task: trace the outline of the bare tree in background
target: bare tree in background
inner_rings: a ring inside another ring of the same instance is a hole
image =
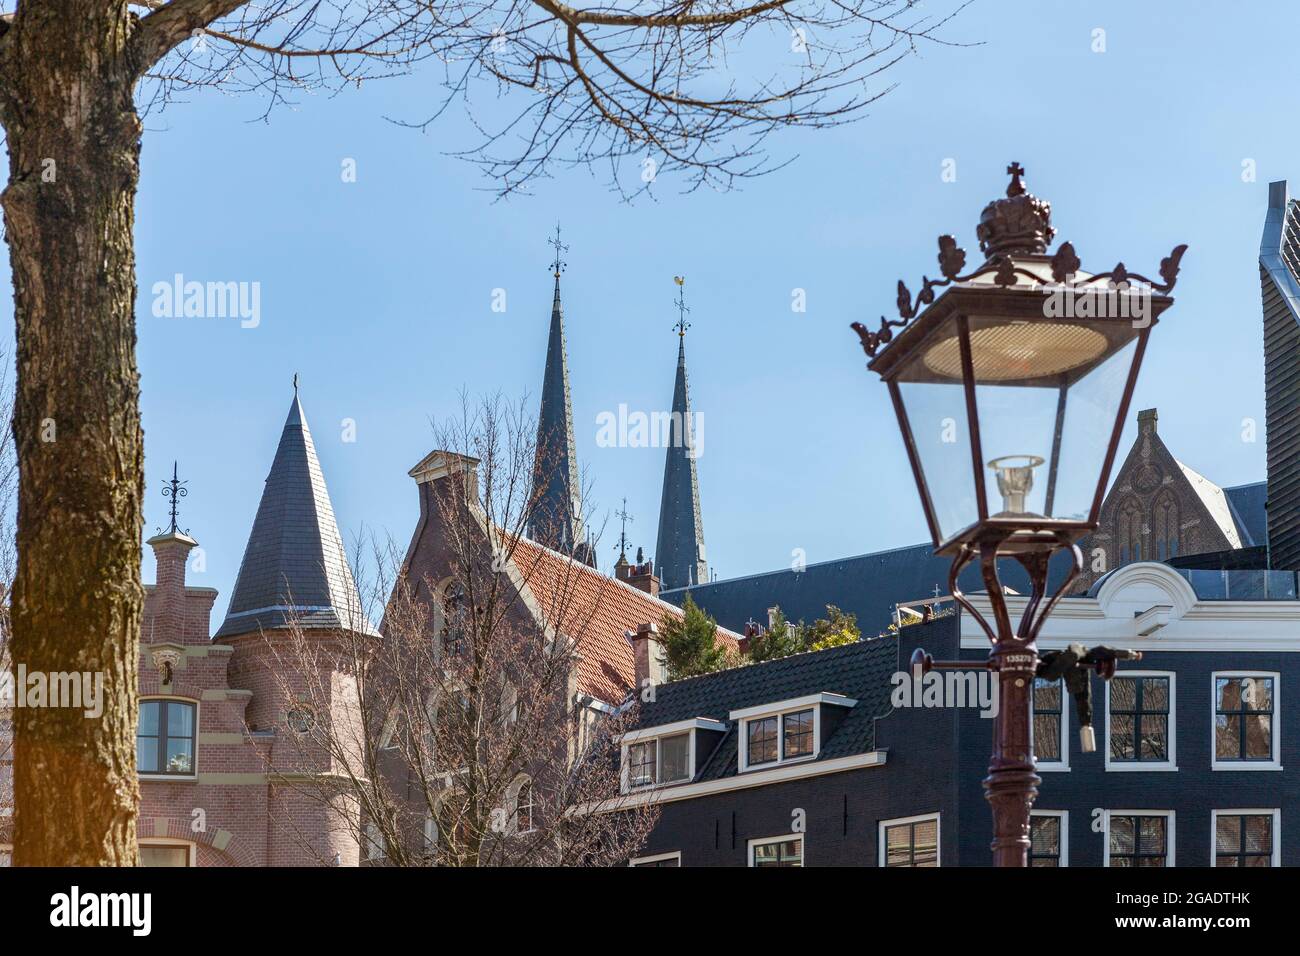
[[[17,461],[11,433],[7,428],[0,434],[0,680],[13,673],[10,650],[11,630],[11,590],[16,564],[14,515],[17,492]],[[14,804],[13,779],[13,721],[12,702],[0,696],[0,844],[12,845],[12,812]],[[0,428],[12,422],[12,386],[5,355],[0,352]],[[9,856],[9,851],[3,851],[0,856]]]
[[[143,593],[140,579],[143,461],[135,352],[133,219],[144,109],[163,105],[179,91],[208,87],[261,94],[269,108],[311,88],[338,88],[428,63],[442,73],[447,89],[426,120],[482,89],[516,92],[517,111],[466,146],[508,194],[556,162],[596,164],[636,156],[714,186],[763,171],[762,139],[780,126],[816,127],[845,122],[887,89],[876,78],[934,32],[939,23],[920,16],[911,0],[632,0],[617,6],[571,6],[557,0],[469,2],[417,0],[18,0],[14,12],[0,14],[0,115],[9,148],[9,182],[1,197],[13,274],[17,339],[17,387],[13,430],[18,452],[17,567],[13,596],[13,656],[34,670],[102,672],[106,691],[103,719],[88,722],[72,709],[26,709],[16,717],[16,863],[27,865],[133,864],[136,860],[136,672]]]
[[[617,736],[636,716],[632,702],[611,715],[582,706],[577,681],[578,660],[604,595],[578,597],[579,562],[550,555],[522,538],[535,510],[533,424],[523,412],[495,398],[465,409],[460,419],[436,431],[450,473],[434,485],[435,511],[427,517],[445,551],[417,577],[393,545],[371,546],[372,578],[358,566],[365,615],[383,609],[382,639],[366,635],[362,625],[329,638],[300,626],[266,639],[276,658],[274,673],[293,726],[286,728],[294,767],[311,767],[314,774],[282,774],[285,784],[322,807],[328,820],[361,847],[362,859],[393,866],[613,865],[634,856],[657,816],[654,807],[629,803],[621,794]],[[299,828],[300,843],[326,864],[332,854]],[[286,814],[277,823],[293,831],[296,821]]]

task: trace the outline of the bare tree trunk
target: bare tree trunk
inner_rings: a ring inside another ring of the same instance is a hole
[[[14,276],[17,341],[17,385],[14,430],[19,462],[17,539],[18,561],[13,610],[13,665],[30,671],[101,673],[105,692],[102,718],[86,718],[81,708],[15,707],[15,863],[19,865],[132,865],[137,859],[135,818],[138,795],[135,750],[137,660],[142,597],[140,581],[142,446],[135,358],[133,220],[141,126],[132,99],[135,72],[126,49],[133,22],[124,1],[65,0],[59,3],[22,3],[0,41],[0,110],[10,151],[10,177],[2,201]]]

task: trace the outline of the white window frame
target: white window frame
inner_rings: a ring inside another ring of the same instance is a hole
[[[694,718],[668,724],[634,730],[621,735],[620,742],[621,752],[620,779],[621,793],[626,793],[647,791],[659,787],[679,786],[694,781],[697,771],[697,730],[726,732],[728,724],[705,718]],[[670,782],[653,781],[633,786],[630,777],[630,749],[633,744],[647,744],[653,742],[656,748],[656,777],[661,765],[659,747],[661,739],[677,736],[685,732],[688,737],[688,775]]]
[[[887,868],[887,855],[886,832],[888,828],[894,826],[911,824],[933,820],[936,824],[936,867],[942,867],[942,825],[940,812],[932,812],[912,816],[878,821],[878,861],[877,865],[881,868]]]
[[[182,847],[187,848],[187,868],[197,867],[197,846],[194,842],[177,838],[159,837],[147,837],[136,840],[138,847],[152,846],[159,847]]]
[[[198,778],[198,767],[200,751],[201,701],[194,698],[171,694],[142,695],[137,702],[137,722],[139,718],[139,709],[145,702],[160,701],[173,701],[191,704],[194,708],[194,729],[193,772],[189,774],[173,774],[142,772],[137,771],[138,778],[143,781],[196,782]]]
[[[536,824],[537,804],[531,777],[525,774],[521,774],[512,787],[512,793],[511,800],[513,808],[511,832],[518,837],[536,832],[537,828]],[[519,799],[525,786],[529,788],[530,798],[530,826],[526,829],[520,829],[520,808]]]
[[[855,706],[856,700],[836,694],[822,693],[731,711],[728,718],[739,723],[737,745],[739,773],[766,770],[790,764],[816,760],[820,754],[822,743],[822,707],[828,704],[848,708]],[[789,758],[784,757],[784,716],[801,711],[813,710],[813,748],[810,754]],[[775,717],[778,721],[777,760],[751,765],[748,758],[748,726],[751,722]]]
[[[755,867],[755,848],[764,845],[797,841],[800,849],[800,867],[806,867],[806,842],[804,833],[790,833],[779,836],[749,839],[747,843],[747,866],[751,868]]]
[[[1044,772],[1069,772],[1070,739],[1069,732],[1069,705],[1070,697],[1063,680],[1057,680],[1060,686],[1061,700],[1060,740],[1059,749],[1062,759],[1054,761],[1047,761],[1035,759],[1035,769]],[[1031,718],[1030,723],[1031,753],[1034,753],[1034,711],[1033,704],[1034,696],[1031,692]]]
[[[628,867],[636,867],[642,865],[661,862],[669,860],[675,860],[680,868],[681,864],[681,851],[674,851],[665,853],[633,858],[629,860]]]
[[[1209,867],[1217,867],[1217,821],[1219,816],[1272,816],[1272,850],[1270,866],[1274,868],[1281,867],[1280,857],[1281,837],[1281,808],[1273,808],[1237,809],[1226,808],[1211,810],[1210,854]]]
[[[1177,772],[1177,701],[1176,672],[1156,670],[1126,670],[1117,673],[1112,680],[1105,681],[1105,737],[1104,765],[1107,772]],[[1168,678],[1169,698],[1167,729],[1167,739],[1168,759],[1164,761],[1112,761],[1110,740],[1111,732],[1111,686],[1114,678],[1140,678],[1145,677]]]
[[[1211,766],[1213,771],[1280,771],[1284,769],[1281,763],[1281,735],[1282,725],[1281,694],[1281,674],[1275,671],[1229,670],[1212,671],[1210,693],[1210,744]],[[1217,679],[1234,677],[1243,678],[1270,678],[1273,682],[1273,703],[1271,735],[1272,739],[1272,758],[1266,761],[1219,759],[1217,755],[1216,737],[1217,725]]]
[[[1103,867],[1109,868],[1111,817],[1116,816],[1122,817],[1129,816],[1162,816],[1167,818],[1166,829],[1166,868],[1173,868],[1176,864],[1175,856],[1176,844],[1176,811],[1146,808],[1137,809],[1109,809],[1103,811]]]
[[[1059,868],[1065,868],[1069,867],[1069,810],[1033,810],[1030,817],[1054,817],[1059,818],[1060,851],[1059,856]]]

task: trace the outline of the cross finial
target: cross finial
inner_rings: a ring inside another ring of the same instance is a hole
[[[686,330],[690,327],[690,323],[686,322],[685,315],[691,310],[684,304],[684,284],[685,280],[684,276],[674,276],[674,280],[679,288],[679,294],[675,306],[679,313],[679,318],[674,327],[678,330],[679,337],[684,337]]]
[[[1025,169],[1017,162],[1012,162],[1007,168],[1006,172],[1012,176],[1011,182],[1007,188],[1007,196],[1012,197],[1024,194],[1026,190],[1021,178],[1025,173]]]
[[[298,393],[299,384],[298,379],[298,373],[295,372],[293,376],[293,388],[295,396],[296,397]]]
[[[165,533],[172,534],[183,533],[188,535],[188,530],[182,531],[178,526],[178,512],[177,505],[178,499],[187,495],[186,482],[178,480],[178,464],[174,461],[172,480],[164,482],[164,487],[162,491],[163,496],[171,499],[170,512],[170,524],[168,529]],[[159,533],[164,533],[160,528]]]
[[[633,516],[628,513],[626,509],[627,498],[623,498],[622,505],[622,510],[615,512],[615,516],[621,519],[621,532],[619,542],[620,560],[626,560],[626,547],[627,543],[626,528],[627,523],[633,520]]]
[[[554,237],[546,241],[555,248],[555,257],[551,265],[554,276],[558,279],[568,264],[562,260],[561,255],[569,250],[569,246],[561,242],[561,228],[557,221]]]

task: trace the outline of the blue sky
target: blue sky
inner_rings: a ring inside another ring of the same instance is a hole
[[[1155,332],[1133,408],[1160,407],[1160,431],[1176,456],[1223,486],[1262,479],[1265,460],[1258,251],[1269,180],[1300,177],[1300,129],[1294,121],[1292,4],[1255,3],[1232,15],[1219,5],[1167,2],[1019,3],[975,0],[946,35],[978,46],[924,49],[890,76],[901,85],[850,128],[777,135],[771,146],[794,163],[735,192],[679,194],[680,182],[661,179],[652,198],[625,205],[586,171],[561,171],[509,202],[496,202],[480,172],[446,153],[472,142],[465,121],[451,114],[422,135],[384,118],[421,119],[437,92],[430,75],[372,82],[336,97],[310,96],[262,121],[259,99],[201,94],[148,120],[137,219],[139,344],[147,466],[146,533],[165,522],[167,503],[159,491],[175,457],[190,486],[181,519],[207,551],[207,570],[190,581],[220,589],[213,627],[220,622],[289,402],[295,374],[345,538],[364,525],[407,542],[418,508],[407,470],[433,446],[430,419],[454,413],[460,391],[539,395],[552,284],[546,242],[559,218],[570,246],[564,292],[578,454],[593,486],[597,524],[627,497],[632,541],[653,554],[663,450],[596,447],[596,417],[603,411],[668,407],[676,354],[673,274],[686,275],[692,326],[687,339],[693,404],[707,419],[699,476],[709,561],[721,578],[787,567],[797,547],[813,562],[922,541],[925,528],[884,389],[868,372],[849,323],[891,312],[896,281],[934,273],[935,236],[950,231],[973,256],[979,209],[1004,189],[1009,160],[1025,164],[1031,190],[1052,202],[1059,240],[1073,240],[1087,270],[1124,263],[1150,275],[1175,244],[1189,243],[1173,311]],[[155,318],[150,286],[179,272],[192,279],[261,282],[261,325],[245,330],[236,320]],[[601,542],[602,568],[613,562],[616,527]],[[357,182],[341,182],[343,159],[356,159]],[[807,312],[791,312],[793,289],[806,289]],[[1241,440],[1245,418],[1260,423],[1256,442]],[[490,309],[496,288],[507,290],[507,312]],[[343,442],[342,420],[356,420],[356,442]],[[4,294],[0,317],[12,330],[12,298]],[[956,160],[956,182],[940,179],[946,159]],[[1105,29],[1105,53],[1093,52],[1095,28]],[[1253,160],[1256,182],[1242,182],[1244,162]]]

